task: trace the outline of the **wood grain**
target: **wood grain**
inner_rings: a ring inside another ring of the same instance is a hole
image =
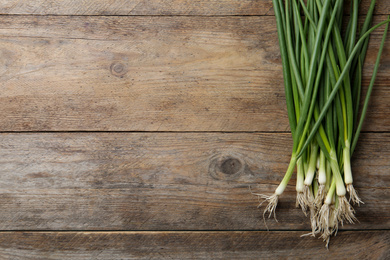
[[[64,0],[60,1],[46,0],[31,1],[27,2],[20,0],[16,0],[6,1],[2,0],[0,3],[0,9],[2,13],[9,14],[35,14],[46,15],[50,14],[61,15],[266,15],[270,13],[272,9],[272,1],[268,0],[247,0],[243,1],[239,0],[221,0],[217,1],[211,0],[141,0],[86,0],[82,1]]]
[[[31,133],[27,134],[0,134],[0,167],[1,171],[0,188],[0,230],[265,230],[261,209],[257,209],[258,201],[249,191],[250,185],[253,192],[272,194],[282,178],[287,167],[291,145],[290,134],[188,133]],[[355,209],[360,223],[343,227],[343,229],[375,229],[388,228],[390,221],[389,186],[390,148],[390,133],[374,134],[363,134],[353,165],[355,185],[365,204]],[[308,220],[295,205],[295,179],[292,179],[280,201],[277,212],[278,223],[272,219],[267,222],[271,230],[309,230]]]
[[[273,258],[282,259],[329,259],[348,259],[352,256],[357,259],[374,259],[382,260],[390,258],[390,231],[370,231],[340,232],[331,241],[329,250],[325,249],[322,240],[310,237],[299,237],[306,232],[250,232],[245,232],[6,232],[0,233],[0,258],[5,259],[90,259],[269,259]]]
[[[330,245],[330,251],[326,251],[321,240],[309,237],[300,238],[309,228],[309,222],[295,206],[294,176],[279,203],[277,213],[279,222],[267,220],[268,227],[274,231],[266,232],[257,200],[249,191],[271,194],[282,178],[289,158],[291,142],[285,108],[281,67],[271,0],[149,0],[84,0],[42,1],[0,0],[0,28],[0,179],[0,259],[313,259],[343,259],[353,257],[357,259],[390,259],[390,204],[388,199],[390,179],[388,172],[390,165],[390,95],[389,91],[390,47],[386,45],[366,124],[360,142],[353,159],[355,187],[366,204],[357,209],[358,224],[343,226]],[[380,30],[373,34],[366,63],[363,83],[367,85],[381,37]],[[374,22],[383,21],[390,12],[390,1],[378,0]],[[367,10],[368,1],[363,1],[362,14]]]
[[[237,15],[273,15],[272,0],[171,0],[109,0],[85,0],[81,1],[67,0],[58,1],[50,0],[37,0],[33,1],[13,0],[0,0],[0,12],[3,14],[24,14],[47,15],[161,15]],[[386,0],[377,0],[376,14],[390,14],[390,3]],[[370,1],[364,0],[362,4],[362,12],[365,13]]]
[[[136,17],[2,16],[0,20],[0,87],[0,131],[289,131],[285,102],[281,66],[274,17]],[[389,102],[390,44],[386,46],[364,131],[390,131]],[[381,34],[380,30],[373,33],[364,76],[364,85],[368,84]],[[375,17],[375,22],[385,19],[384,15]]]

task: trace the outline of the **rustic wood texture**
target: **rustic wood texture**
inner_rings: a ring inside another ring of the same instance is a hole
[[[33,1],[15,0],[0,0],[0,14],[24,14],[47,15],[160,15],[199,15],[203,16],[212,15],[273,15],[272,0],[176,0],[101,0],[85,0],[81,1],[67,0],[56,1],[52,0],[37,0]],[[377,0],[376,9],[376,14],[390,14],[390,3],[386,0]],[[370,1],[364,0],[362,4],[362,14],[366,11]]]
[[[306,232],[250,232],[245,232],[18,232],[0,233],[0,258],[16,260],[23,259],[147,259],[314,259],[373,259],[384,260],[390,258],[390,231],[370,231],[340,232],[331,241],[329,250],[326,250],[321,240],[313,237],[299,237]]]
[[[130,17],[6,16],[0,18],[0,85],[0,131],[226,131],[289,131],[285,102],[281,66],[274,17]],[[384,52],[364,131],[390,131],[389,105],[390,45],[386,44]],[[382,30],[373,33],[364,75],[364,84],[368,85]],[[376,16],[374,23],[383,20],[386,16]]]
[[[390,259],[390,203],[388,199],[390,183],[390,105],[390,44],[386,45],[361,141],[353,157],[354,184],[365,204],[355,210],[360,223],[345,225],[331,241],[329,252],[322,241],[311,237],[299,238],[310,230],[309,221],[295,205],[294,176],[281,199],[276,212],[279,222],[267,218],[268,232],[262,218],[262,209],[257,209],[258,201],[249,191],[271,194],[282,178],[289,159],[291,140],[285,106],[281,64],[271,0],[122,0],[44,1],[0,0],[0,26],[0,259],[313,259]],[[363,83],[367,87],[383,28],[373,34],[366,62]],[[377,0],[374,23],[384,20],[390,12],[390,0]],[[363,1],[362,13],[366,12],[369,1]]]
[[[262,218],[262,209],[257,209],[258,199],[250,193],[249,186],[255,191],[271,195],[282,178],[287,167],[291,145],[290,134],[159,133],[34,133],[28,134],[0,134],[1,196],[0,230],[222,230],[266,230]],[[354,162],[355,186],[366,204],[356,208],[359,224],[345,226],[341,229],[375,229],[388,228],[390,224],[390,205],[387,199],[389,192],[390,143],[382,140],[390,140],[390,133],[362,134],[360,147],[356,152]],[[267,221],[269,228],[273,230],[310,230],[309,221],[295,205],[295,179],[292,179],[278,206],[277,215],[279,222]]]

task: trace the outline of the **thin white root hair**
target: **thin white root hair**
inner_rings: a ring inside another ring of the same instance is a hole
[[[333,207],[335,206],[331,206],[330,209],[330,226],[332,227],[331,234],[335,234],[333,235],[336,236],[338,231],[338,225],[337,210]]]
[[[328,249],[329,249],[329,245],[331,233],[326,232],[328,233],[323,233],[320,238],[322,238],[324,242],[326,242],[325,248],[326,247]]]
[[[303,192],[297,193],[297,205],[299,204],[305,216],[307,216],[307,211],[313,207],[314,198],[312,194],[309,186],[305,185],[304,184]]]
[[[321,232],[320,231],[317,222],[317,213],[315,209],[316,208],[311,207],[310,210],[310,217],[312,232],[305,234],[301,235],[301,237],[311,236],[315,237],[317,233]]]
[[[254,195],[258,196],[259,202],[258,208],[260,208],[264,202],[268,201],[268,204],[265,209],[263,213],[263,217],[264,223],[267,229],[268,230],[269,230],[267,225],[266,223],[265,216],[269,211],[269,215],[268,218],[270,218],[273,213],[274,217],[274,218],[276,222],[277,222],[275,211],[277,206],[278,200],[278,195],[276,194],[274,194],[270,196],[262,194],[257,193],[253,193],[250,189],[251,194]],[[264,201],[260,202],[261,198]]]
[[[275,211],[277,206],[278,200],[278,195],[276,194],[274,194],[270,196],[259,194],[258,193],[259,198],[263,199],[264,201],[259,204],[258,207],[259,209],[264,202],[268,201],[268,204],[265,209],[263,213],[263,217],[265,220],[265,216],[269,211],[269,215],[268,217],[269,219],[272,215],[273,213],[275,221],[278,222],[278,221],[276,218],[276,216]]]
[[[318,232],[319,233],[318,223],[317,222],[316,209],[313,207],[311,207],[310,210],[310,218],[312,231],[311,233],[314,238]]]
[[[302,192],[297,192],[296,201],[296,207],[300,207],[302,210],[305,216],[307,216],[307,203],[305,201],[304,193]]]
[[[306,203],[308,208],[311,208],[312,207],[314,202],[314,198],[312,193],[310,187],[306,185],[304,185],[304,191],[303,191],[305,203]]]
[[[327,237],[327,233],[329,232],[329,226],[330,228],[329,222],[330,210],[330,206],[327,204],[323,204],[317,215],[317,221],[318,231],[321,232],[322,232],[321,238]]]
[[[330,239],[330,238],[333,234],[337,234],[338,228],[338,222],[337,215],[336,211],[333,206],[326,204],[324,204],[321,208],[320,212],[318,214],[318,221],[322,221],[317,225],[319,225],[318,232],[322,232],[320,239],[321,237],[325,243],[326,241],[326,247],[328,250]]]
[[[319,210],[323,204],[324,201],[326,196],[325,187],[325,185],[324,184],[320,184],[319,189],[318,189],[316,198],[314,200],[314,206]]]
[[[346,189],[348,191],[349,195],[349,201],[351,201],[352,199],[353,204],[358,204],[360,207],[360,203],[364,204],[364,202],[359,198],[357,193],[353,186],[353,184],[347,184]]]
[[[313,234],[311,231],[310,233],[303,234],[299,237],[313,236]]]
[[[342,224],[344,219],[345,220],[352,224],[354,224],[357,220],[354,214],[355,212],[353,208],[344,196],[339,196],[339,202],[337,211],[338,219]]]

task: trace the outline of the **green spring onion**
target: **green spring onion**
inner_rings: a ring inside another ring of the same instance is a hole
[[[355,149],[367,110],[385,42],[390,18],[370,28],[372,21],[375,0],[372,0],[363,25],[359,30],[359,0],[353,0],[351,4],[351,12],[346,30],[341,29],[344,5],[343,0],[273,0],[282,64],[288,117],[293,141],[293,148],[289,165],[284,177],[272,196],[254,194],[265,200],[259,206],[268,201],[263,217],[267,214],[276,218],[275,211],[278,202],[296,168],[297,176],[296,188],[297,194],[296,205],[300,207],[306,216],[309,212],[313,236],[320,234],[328,246],[331,235],[336,235],[339,224],[346,222],[352,223],[356,221],[355,212],[351,204],[358,204],[362,203],[353,186],[353,177],[351,167],[351,157]],[[362,107],[360,107],[362,69],[368,46],[369,36],[375,29],[386,24],[370,83]]]

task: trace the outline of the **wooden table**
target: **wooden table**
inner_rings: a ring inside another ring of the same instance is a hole
[[[0,259],[126,259],[139,258],[156,259],[169,258],[242,259],[281,258],[385,259],[390,257],[390,160],[390,43],[386,46],[363,133],[353,161],[356,187],[365,204],[355,210],[360,223],[344,226],[332,240],[328,252],[320,239],[299,236],[310,231],[309,221],[295,205],[294,178],[281,198],[277,211],[278,221],[266,220],[270,231],[266,231],[257,199],[249,191],[271,194],[282,178],[288,162],[292,143],[287,119],[280,59],[271,0],[183,0],[41,1],[1,0],[0,6],[0,56],[0,190]],[[383,28],[373,33],[364,74],[364,86],[368,84]],[[374,22],[383,21],[390,12],[390,1],[378,0]]]

